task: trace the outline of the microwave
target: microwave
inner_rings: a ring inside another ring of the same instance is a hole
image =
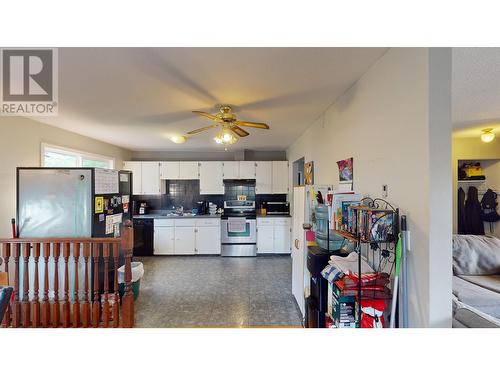
[[[290,213],[290,206],[289,202],[266,202],[267,211],[267,215],[289,215]]]

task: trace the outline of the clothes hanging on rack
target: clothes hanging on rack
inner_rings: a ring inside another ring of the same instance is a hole
[[[466,234],[485,235],[482,215],[482,211],[481,204],[478,198],[478,190],[475,186],[470,186],[467,193],[467,199],[465,203]]]
[[[488,189],[484,194],[481,200],[482,214],[482,220],[489,223],[490,228],[490,232],[493,233],[493,223],[494,223],[500,220],[500,216],[498,214],[496,210],[498,204],[496,201],[497,195],[492,189]]]
[[[467,234],[466,218],[465,207],[465,192],[461,186],[458,190],[458,203],[457,207],[458,223],[458,234]]]

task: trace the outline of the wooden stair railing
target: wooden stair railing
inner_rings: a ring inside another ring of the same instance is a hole
[[[13,298],[1,323],[1,327],[21,327],[30,328],[67,327],[78,328],[97,327],[130,328],[134,326],[134,304],[131,286],[131,266],[133,243],[133,229],[130,222],[125,222],[121,238],[30,238],[0,239],[1,255],[4,260],[4,271],[9,273],[9,260],[14,261]],[[120,247],[123,252],[125,263],[124,286],[125,291],[121,299],[118,292],[118,270]],[[63,287],[61,305],[59,286],[60,281],[59,268],[62,247],[63,271],[62,277]],[[70,260],[73,260],[73,294],[70,293]],[[43,284],[43,293],[40,305],[39,296],[39,284]],[[110,264],[112,258],[113,273],[111,280],[108,276]],[[22,264],[22,291],[20,291],[20,260]],[[83,259],[83,276],[79,268],[80,259]],[[102,270],[99,265],[101,258],[105,266]],[[101,291],[99,281],[105,282]],[[42,264],[38,263],[41,254],[43,259]],[[99,271],[103,271],[102,280],[99,277]],[[43,279],[39,281],[39,276],[43,271]],[[83,281],[82,288],[79,280]]]

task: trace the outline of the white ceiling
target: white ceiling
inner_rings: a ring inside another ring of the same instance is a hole
[[[453,48],[452,89],[452,117],[455,137],[474,137],[481,135],[481,129],[492,127],[498,136],[500,132],[500,48]]]
[[[379,58],[386,52],[384,48],[102,48],[59,48],[59,117],[39,117],[39,121],[133,150],[214,150],[219,148],[212,139],[217,130],[208,131],[190,139],[186,144],[176,145],[169,141],[170,136],[208,125],[210,121],[192,114],[191,110],[217,111],[217,104],[229,104],[235,107],[238,118],[250,121],[267,122],[272,130],[247,129],[252,134],[241,140],[231,149],[282,150],[287,147]]]

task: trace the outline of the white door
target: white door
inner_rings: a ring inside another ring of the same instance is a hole
[[[160,162],[160,178],[163,179],[179,179],[179,162],[175,162],[168,161],[164,162]]]
[[[239,178],[244,179],[255,179],[256,177],[256,171],[255,162],[253,161],[240,161],[239,164]]]
[[[142,194],[142,162],[127,161],[125,162],[124,163],[124,170],[128,170],[132,172],[132,190],[133,190],[132,194],[134,195],[138,195]]]
[[[223,173],[223,166],[222,162],[216,162],[209,161],[205,162],[200,162],[199,170],[200,178],[200,194],[224,194]]]
[[[293,203],[292,246],[291,256],[292,260],[292,292],[297,302],[303,316],[305,312],[304,281],[304,271],[305,259],[304,248],[305,250],[304,242],[305,238],[302,226],[304,222],[305,206],[305,187],[295,187],[293,191]]]
[[[198,162],[180,162],[179,165],[179,179],[187,179],[192,180],[199,179],[199,171]]]
[[[177,255],[195,255],[195,227],[175,227],[175,244],[174,253]]]
[[[288,178],[288,174],[289,170],[288,161],[272,161],[272,192],[275,194],[288,194],[288,185],[289,181]]]
[[[274,247],[276,253],[290,253],[290,239],[291,235],[289,226],[275,225],[274,228]]]
[[[174,227],[156,227],[155,225],[154,232],[154,255],[174,255]]]
[[[220,225],[215,227],[198,227],[196,230],[196,246],[197,254],[203,255],[214,254],[221,254]]]
[[[142,194],[147,195],[161,194],[160,187],[160,162],[142,162]]]
[[[240,178],[239,167],[239,162],[237,161],[226,161],[224,162],[223,163],[223,178],[226,179],[238,179]]]
[[[270,253],[275,253],[274,244],[274,229],[272,225],[270,226],[259,226],[257,232],[257,248],[259,254]]]
[[[272,194],[272,161],[265,161],[263,162],[256,162],[256,194]]]

